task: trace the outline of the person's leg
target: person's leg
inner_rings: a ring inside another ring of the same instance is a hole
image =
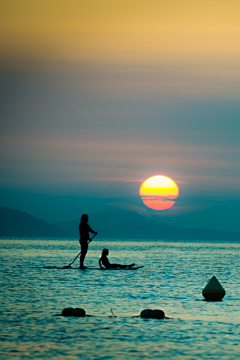
[[[84,266],[84,260],[88,250],[88,243],[82,243],[81,246],[80,264],[80,268],[82,269],[86,268]]]
[[[136,263],[133,263],[127,266],[130,268],[133,267],[135,264]]]
[[[108,268],[118,268],[122,266],[120,264],[112,263],[113,264],[109,264]]]
[[[113,263],[114,264],[110,264],[109,268],[130,268],[136,264],[134,263],[129,265],[125,265]]]
[[[119,268],[130,268],[134,266],[136,264],[134,263],[133,263],[129,265],[125,265],[117,264]]]

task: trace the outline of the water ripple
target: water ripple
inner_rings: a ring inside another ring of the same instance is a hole
[[[98,359],[187,359],[210,359],[237,360],[240,355],[240,310],[239,243],[209,242],[120,241],[114,240],[109,241],[100,240],[92,243],[86,261],[87,266],[96,267],[103,247],[110,247],[110,258],[112,262],[144,264],[144,268],[137,271],[85,271],[66,269],[43,268],[47,266],[63,266],[69,264],[79,251],[78,240],[37,239],[0,240],[1,256],[0,281],[1,288],[0,327],[0,355],[1,359]],[[213,275],[217,276],[227,293],[222,302],[204,302],[201,293],[202,289]],[[133,317],[145,308],[159,308],[172,318],[162,320]],[[55,316],[64,308],[69,307],[83,307],[92,317],[79,318]]]

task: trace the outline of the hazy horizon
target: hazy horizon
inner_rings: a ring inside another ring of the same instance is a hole
[[[0,28],[3,35],[0,40],[1,123],[0,162],[1,169],[0,190],[0,206],[6,206],[29,212],[33,215],[51,222],[69,220],[79,217],[81,211],[91,213],[113,207],[128,209],[183,226],[213,227],[219,229],[240,232],[238,217],[240,206],[240,149],[239,145],[240,125],[240,54],[238,43],[240,32],[239,13],[240,3],[236,1],[227,2],[174,0],[127,1],[117,2],[74,0],[25,1],[9,0],[2,3]],[[151,176],[160,174],[171,177],[179,186],[179,195],[173,208],[159,212],[148,210],[137,195],[142,181]]]

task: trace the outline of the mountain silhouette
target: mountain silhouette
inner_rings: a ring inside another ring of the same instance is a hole
[[[73,237],[66,230],[62,229],[50,224],[43,220],[38,219],[24,212],[7,208],[5,207],[0,207],[0,236],[23,237],[60,237],[64,238]]]
[[[98,236],[102,238],[134,239],[157,239],[180,240],[240,240],[240,234],[232,232],[214,230],[210,229],[188,229],[162,223],[162,222],[153,220],[131,211],[112,209],[89,215],[89,224],[93,230],[98,232]],[[79,219],[63,223],[57,223],[56,225],[70,233],[75,237],[79,237],[78,227],[80,220],[80,216]]]
[[[112,209],[89,215],[89,224],[93,230],[98,232],[99,238],[135,239],[188,240],[215,240],[240,241],[240,234],[232,232],[214,230],[210,229],[187,229],[171,225],[167,225],[161,222],[150,219],[135,212],[116,209]],[[24,212],[3,207],[0,207],[0,236],[23,237],[54,237],[67,238],[72,237],[79,238],[79,233],[78,229],[81,213],[78,219],[68,222],[58,223],[54,225],[50,224],[43,220],[38,219]]]

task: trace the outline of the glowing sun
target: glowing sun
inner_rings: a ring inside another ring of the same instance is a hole
[[[161,175],[157,175],[147,178],[142,184],[140,188],[139,193],[144,204],[148,207],[155,210],[165,210],[173,206],[176,202],[172,200],[177,198],[179,194],[179,190],[177,185],[171,178]]]

